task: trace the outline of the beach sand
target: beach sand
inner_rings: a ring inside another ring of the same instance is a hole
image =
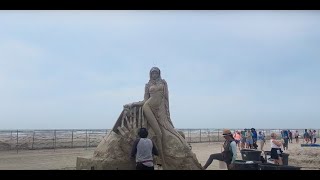
[[[8,151],[0,151],[0,169],[3,170],[65,170],[71,170],[75,169],[77,157],[92,157],[95,147],[90,148],[72,148],[62,149],[32,150],[21,150],[17,153],[18,152],[14,150]],[[300,144],[293,143],[289,143],[289,150],[283,152],[289,153],[289,165],[304,167],[303,170],[310,169],[320,169],[320,147],[301,147]],[[211,153],[217,153],[221,152],[222,142],[213,142],[209,143],[207,142],[205,143],[191,143],[192,150],[196,155],[200,163],[204,165]],[[220,170],[218,161],[214,160],[212,164],[206,169],[210,170]],[[270,150],[270,146],[267,140],[267,143],[264,148],[264,150]],[[241,155],[238,150],[237,159],[241,159]]]

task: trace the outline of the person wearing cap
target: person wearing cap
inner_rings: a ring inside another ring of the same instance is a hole
[[[137,138],[134,143],[131,153],[131,158],[134,158],[135,156],[136,166],[136,170],[154,170],[153,155],[159,156],[158,155],[158,151],[153,142],[151,139],[147,138],[148,134],[148,132],[146,128],[140,128],[138,134],[140,138]]]
[[[202,167],[205,169],[211,164],[214,159],[221,161],[224,161],[227,165],[228,170],[229,170],[233,169],[234,163],[237,157],[237,149],[235,140],[230,130],[228,129],[224,129],[223,132],[223,136],[225,139],[225,141],[223,145],[223,150],[221,153],[211,154],[205,165]]]

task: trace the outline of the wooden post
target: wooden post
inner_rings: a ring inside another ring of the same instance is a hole
[[[71,144],[71,148],[73,148],[73,129],[72,131],[72,137],[71,142],[72,140]]]
[[[35,131],[33,131],[33,135],[32,146],[32,150],[34,147],[34,141]]]
[[[11,141],[10,145],[10,149],[11,151],[12,147],[13,141],[12,143],[13,137],[12,136],[12,132],[11,130],[10,143]]]
[[[88,143],[90,148],[90,131],[88,137]]]
[[[86,130],[86,150],[87,148],[87,128]]]
[[[200,128],[200,143],[201,141],[201,133],[202,135],[201,131],[202,132]]]
[[[53,144],[53,148],[55,152],[56,139],[56,130],[54,130]]]
[[[208,129],[208,133],[209,143],[210,145],[210,129]]]
[[[189,143],[191,143],[191,131],[192,130],[188,129],[189,139]]]
[[[17,135],[16,133],[17,141],[16,148],[17,150],[17,154],[18,152],[18,129],[17,131]]]
[[[219,141],[219,135],[220,137],[219,132],[219,128],[218,131],[218,143]]]

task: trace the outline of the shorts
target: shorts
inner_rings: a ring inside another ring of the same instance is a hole
[[[247,138],[246,143],[252,145],[253,143],[253,139],[248,139]]]
[[[278,160],[280,156],[281,158],[282,156],[282,152],[284,152],[280,149],[282,148],[272,148],[270,154],[271,152],[271,159],[275,159]]]
[[[235,140],[236,144],[239,144],[240,140]]]

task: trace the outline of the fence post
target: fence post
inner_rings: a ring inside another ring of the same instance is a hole
[[[201,142],[201,136],[202,132],[200,128],[200,144]]]
[[[89,131],[88,140],[88,144],[90,148],[90,133]]]
[[[33,135],[32,146],[32,150],[34,146],[34,141],[35,131],[33,131]]]
[[[72,140],[71,144],[72,149],[73,147],[73,129],[72,131],[72,137],[71,142]]]
[[[218,143],[219,141],[219,128],[218,130]]]
[[[87,128],[86,130],[86,150],[87,148]]]
[[[10,143],[11,141],[10,146],[10,151],[12,148],[12,143],[13,145],[12,139],[13,141],[12,136],[12,132],[11,130]]]
[[[191,142],[191,131],[192,130],[188,129],[189,142],[190,144]]]
[[[209,143],[209,145],[211,141],[210,140],[210,129],[208,129],[208,133]]]
[[[18,152],[18,142],[19,144],[18,139],[18,131],[17,129],[17,135],[16,133],[17,140],[16,148],[17,150],[17,154]]]
[[[54,130],[54,133],[53,146],[55,152],[56,140],[56,130]]]

